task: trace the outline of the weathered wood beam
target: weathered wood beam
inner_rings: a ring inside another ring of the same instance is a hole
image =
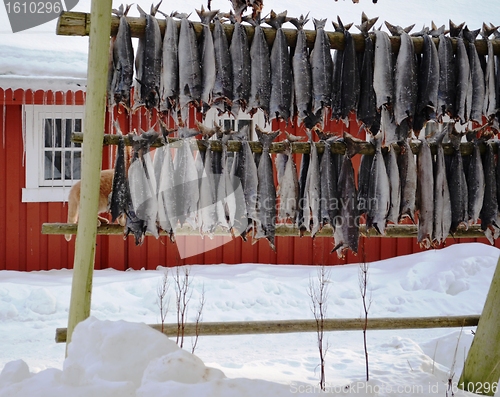
[[[304,154],[305,153],[310,153],[310,144],[307,142],[294,142],[292,145],[292,153]],[[373,144],[369,142],[360,143],[361,149],[359,154],[373,155],[375,152],[375,148]],[[331,144],[331,152],[335,154],[344,154],[346,146],[342,140]],[[474,146],[472,142],[464,142],[460,144],[460,151],[462,155],[472,155]],[[103,140],[103,145],[117,145],[119,140],[119,135],[105,134]],[[285,143],[281,142],[276,142],[271,145],[270,153],[283,153],[285,150]],[[227,147],[229,151],[241,151],[241,142],[237,141],[228,141]],[[262,153],[262,144],[257,141],[250,141],[249,143],[253,152]],[[74,143],[84,143],[84,133],[73,133],[71,139]],[[413,153],[416,154],[420,151],[421,142],[417,140],[413,140],[410,144]],[[454,149],[451,143],[442,144],[445,155],[450,155],[454,153]],[[210,146],[213,151],[222,151],[222,144],[218,141],[210,141]],[[321,142],[316,142],[315,144],[319,153],[323,153],[325,144]],[[207,149],[201,143],[193,144],[193,149],[204,151]],[[124,138],[124,143],[128,146],[132,145],[132,140],[128,134]],[[163,146],[162,140],[159,138],[153,143],[152,147],[159,147]],[[430,144],[432,154],[436,154],[437,148],[437,143]],[[180,138],[168,138],[169,144],[175,144]],[[483,141],[480,145],[480,152],[484,153],[486,149],[486,145]],[[396,144],[392,146],[397,154],[400,152],[400,147]],[[389,147],[384,147],[381,151],[386,152]],[[492,150],[497,151],[497,146],[494,145]]]
[[[90,21],[89,14],[78,12],[64,12],[59,16],[56,33],[59,35],[77,35],[81,36],[88,35],[90,28]],[[132,37],[142,37],[144,33],[145,22],[145,18],[137,17],[127,17],[131,30]],[[329,37],[332,49],[344,49],[344,37],[342,33],[336,32],[327,32]],[[283,30],[289,46],[295,46],[297,34],[297,30],[284,28]],[[356,47],[356,51],[360,52],[364,50],[364,37],[360,34],[353,33],[352,36]],[[315,30],[304,30],[307,40],[307,44],[309,48],[313,48],[316,35]],[[476,40],[475,44],[479,54],[483,55],[487,55],[487,45],[486,40]],[[272,45],[276,32],[273,28],[263,28],[268,44]],[[414,36],[413,40],[416,53],[421,53],[423,48],[423,38]],[[113,36],[117,34],[119,23],[119,18],[113,15],[112,19],[110,35]],[[396,54],[399,50],[400,38],[394,36],[390,38],[393,50]],[[230,41],[234,27],[232,24],[224,23],[223,27]],[[500,54],[500,40],[492,40],[494,52],[496,55]],[[245,24],[245,28],[250,41],[252,40],[254,32],[254,27]],[[198,36],[201,35],[202,25],[200,22],[193,22],[194,27]],[[166,24],[164,19],[157,19],[163,36]],[[456,48],[456,39],[451,39],[454,49]],[[440,39],[434,38],[437,45]]]
[[[256,334],[270,334],[316,332],[316,320],[280,320],[276,321],[253,321],[231,322],[215,322],[185,323],[184,336],[196,336],[197,332],[199,336],[247,335]],[[464,316],[436,317],[377,318],[368,319],[367,330],[377,330],[418,329],[473,327],[477,325],[480,317],[479,315],[468,315]],[[360,319],[324,319],[324,331],[358,331],[363,330],[364,320]],[[163,324],[163,333],[169,336],[176,336],[178,331],[178,324]],[[55,343],[63,343],[66,339],[66,328],[56,328]],[[149,326],[161,332],[162,324],[150,324]]]
[[[387,225],[384,237],[377,233],[375,229],[366,230],[366,225],[362,224],[360,227],[360,232],[362,236],[375,237],[398,238],[416,238],[418,233],[417,225]],[[77,234],[77,224],[57,223],[43,223],[41,233],[49,235],[72,234]],[[448,238],[481,238],[485,237],[479,225],[471,225],[467,230],[461,226],[453,236],[449,235]],[[300,232],[298,228],[290,224],[277,224],[275,235],[279,237],[283,237],[287,236],[296,237],[300,236]],[[118,235],[123,234],[123,227],[118,224],[103,224],[97,228],[97,234],[102,235]],[[189,227],[182,227],[177,230],[175,234],[179,236],[199,236],[200,232]],[[324,226],[314,237],[333,237],[333,229],[329,226]],[[230,236],[230,233],[220,228],[216,230],[215,235],[226,236]],[[310,236],[310,232],[304,232],[303,236]],[[160,235],[167,235],[163,230]]]

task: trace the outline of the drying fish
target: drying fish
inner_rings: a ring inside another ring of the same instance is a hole
[[[470,120],[480,123],[482,120],[483,107],[485,95],[484,74],[475,44],[475,40],[480,30],[470,31],[466,26],[463,31],[467,44],[467,54],[469,59],[471,79],[470,81],[472,93],[470,105],[466,105],[469,110],[470,108]]]
[[[417,157],[417,172],[418,176],[417,181],[418,219],[418,232],[417,241],[421,247],[430,248],[432,241],[434,222],[434,180],[432,166],[432,156],[428,140],[423,138]]]
[[[413,120],[417,96],[417,80],[415,56],[414,48],[412,39],[408,33],[413,26],[403,29],[400,27],[395,27],[385,22],[391,33],[400,35],[400,47],[396,62],[394,80],[395,87],[394,108],[394,115],[396,124],[399,125],[405,120],[411,125]]]
[[[438,103],[439,75],[439,59],[437,49],[432,39],[428,34],[424,34],[423,52],[418,72],[418,82],[417,99],[413,127],[414,131],[420,131],[425,125],[427,121],[436,119],[436,110]]]
[[[260,15],[257,15],[256,19],[248,19],[246,20],[254,26],[254,34],[250,50],[251,62],[251,84],[249,104],[250,114],[254,114],[260,108],[264,113],[266,121],[268,120],[271,94],[271,69],[269,53],[269,47],[267,43],[266,38],[260,25]]]
[[[124,140],[117,121],[115,123],[115,127],[119,134],[119,138],[115,163],[113,179],[112,192],[109,199],[109,205],[112,218],[112,222],[114,222],[123,215],[125,215],[128,209],[128,203],[130,199],[130,193],[127,179],[126,170],[125,147]]]
[[[374,89],[374,43],[368,32],[371,28],[378,18],[368,19],[363,12],[363,18],[364,20],[361,25],[357,27],[361,32],[364,37],[365,46],[361,65],[360,78],[360,93],[357,114],[357,118],[369,128],[373,125],[377,123],[377,110],[376,95]]]
[[[390,110],[384,106],[380,110],[380,128],[382,135],[382,139],[383,145],[390,145],[399,141],[399,140],[406,139],[406,136],[401,139],[398,135],[398,131],[407,123],[404,123],[400,126],[396,125],[394,118],[391,114]]]
[[[213,34],[215,57],[215,62],[216,74],[213,92],[213,102],[215,107],[219,110],[219,115],[231,109],[231,104],[233,96],[233,74],[228,42],[220,18],[216,17],[214,21],[214,27]]]
[[[447,130],[444,129],[436,138],[437,148],[436,159],[434,165],[434,209],[433,223],[434,221],[432,240],[434,245],[438,245],[445,241],[449,233],[451,224],[451,209],[450,194],[446,174],[444,151],[442,145],[443,138],[445,137]]]
[[[368,198],[369,206],[368,206],[366,223],[367,229],[374,227],[378,233],[384,235],[385,233],[386,220],[390,204],[390,184],[381,149],[382,140],[381,139],[381,133],[374,137],[375,143],[375,153],[370,172],[370,176]]]
[[[370,172],[371,170],[374,155],[362,155],[358,172],[358,207],[359,215],[363,215],[367,212],[369,205],[368,197],[369,191]]]
[[[345,123],[346,122],[351,111],[357,112],[360,92],[360,79],[358,67],[358,62],[353,39],[347,28],[343,28],[344,38],[344,50],[342,66],[341,93],[341,116]],[[342,23],[339,17],[338,20],[339,24],[342,28]]]
[[[136,80],[138,84],[135,88],[139,93],[138,101],[135,102],[134,107],[138,107],[144,105],[149,111],[159,104],[160,79],[162,59],[162,38],[157,19],[154,17],[162,1],[155,7],[152,6],[150,15],[146,14],[139,6],[137,6],[141,16],[146,19],[144,37],[139,40],[139,45],[136,60]]]
[[[182,227],[186,221],[194,230],[198,227],[194,218],[197,212],[199,196],[199,176],[190,143],[193,136],[199,133],[197,130],[190,130],[186,128],[181,128],[178,132],[180,138],[176,155],[174,161],[174,180],[176,203],[176,213],[170,219],[174,232],[178,226]]]
[[[205,11],[202,5],[201,10],[196,10],[196,11],[200,18],[203,25],[202,34],[199,46],[201,70],[202,77],[201,78],[202,87],[201,98],[201,105],[204,112],[208,111],[212,103],[212,97],[216,76],[216,68],[214,44],[212,33],[210,28],[210,24],[215,16],[218,14],[218,10],[212,11]]]
[[[188,105],[191,103],[198,108],[201,98],[202,89],[201,72],[199,54],[197,46],[196,35],[192,23],[187,19],[187,15],[176,15],[181,18],[181,23],[178,46],[179,50],[178,54],[179,66],[179,107],[181,111],[183,121],[187,120],[188,112]]]
[[[354,171],[351,160],[351,154],[357,150],[352,147],[352,137],[348,135],[344,135],[344,140],[347,146],[347,153],[344,157],[339,175],[338,184],[338,194],[340,205],[339,214],[336,218],[334,236],[335,246],[332,252],[337,251],[338,258],[344,258],[346,252],[348,248],[356,254],[358,249],[359,235],[359,216],[357,212],[358,207]]]
[[[302,225],[299,225],[301,228],[310,232],[313,238],[320,228],[320,223],[319,219],[320,215],[320,198],[321,190],[320,182],[319,159],[316,146],[313,140],[311,131],[307,131],[310,145],[310,161],[308,167],[306,181],[305,179],[304,194],[302,203],[303,205],[303,216],[304,220]]]
[[[134,136],[133,149],[134,147],[134,155],[129,168],[128,176],[131,200],[134,212],[137,217],[145,222],[145,230],[149,232],[158,239],[158,231],[156,226],[156,222],[158,211],[157,192],[156,181],[151,157],[149,152],[150,146],[158,136],[158,135],[153,129],[144,133],[140,136]]]
[[[321,141],[324,145],[324,151],[321,157],[319,168],[320,176],[320,226],[323,227],[324,225],[329,224],[333,227],[335,226],[335,217],[337,216],[338,208],[338,199],[337,192],[338,188],[337,183],[338,176],[336,170],[333,160],[333,156],[331,152],[331,144],[338,139],[335,137],[331,137],[317,130],[316,131]]]
[[[111,90],[114,101],[117,105],[122,104],[129,112],[130,108],[130,92],[133,82],[133,78],[134,56],[130,31],[130,27],[127,21],[126,16],[131,6],[126,6],[125,11],[122,4],[119,9],[113,11],[120,19],[118,30],[115,41],[113,45],[113,73]]]
[[[471,79],[470,66],[466,48],[461,32],[457,39],[455,60],[456,74],[456,93],[455,106],[456,116],[462,124],[463,124],[469,120],[470,112],[470,102],[472,99],[472,91],[469,86],[471,83]]]
[[[451,38],[441,33],[439,36],[438,57],[439,61],[439,78],[437,111],[439,120],[441,120],[443,116],[447,115],[454,118],[455,112],[456,82],[455,69],[455,61]]]
[[[331,106],[332,112],[331,119],[336,120],[340,119],[341,115],[341,95],[342,73],[342,69],[344,53],[343,49],[338,49],[334,51],[333,60],[332,86],[331,97]],[[346,29],[348,30],[351,26],[351,24],[345,26],[338,23],[332,21],[335,31],[343,34]]]
[[[292,62],[294,79],[294,91],[295,101],[297,108],[298,119],[305,123],[307,128],[309,123],[308,121],[311,115],[312,97],[312,77],[311,66],[309,58],[309,54],[306,41],[306,36],[303,27],[308,21],[306,14],[306,17],[292,18],[291,21],[297,28],[297,40]],[[312,127],[310,124],[308,128]]]
[[[482,33],[483,39],[487,41],[487,48],[488,48],[486,69],[485,74],[485,93],[483,109],[483,113],[486,118],[490,119],[494,116],[496,112],[496,108],[497,96],[495,84],[495,58],[493,50],[493,45],[489,37],[495,30],[496,32],[496,27],[492,27],[490,28],[483,23],[483,31]]]
[[[454,149],[454,154],[450,157],[450,161],[446,164],[447,168],[447,178],[450,191],[450,197],[452,213],[452,221],[450,229],[450,233],[454,234],[460,224],[467,225],[468,217],[468,190],[463,165],[463,160],[460,151],[460,136],[450,132],[449,137]]]
[[[282,157],[286,157],[283,173],[278,179],[279,188],[278,191],[280,199],[279,211],[278,214],[280,219],[285,220],[295,221],[298,212],[299,188],[299,184],[297,176],[297,172],[295,162],[291,150],[291,135],[287,133],[288,141],[286,141],[286,151]]]
[[[297,214],[296,223],[300,230],[300,236],[302,237],[304,232],[306,228],[304,222],[304,216],[306,197],[306,185],[308,172],[310,161],[310,153],[303,153],[302,156],[300,168],[299,173],[299,195],[298,210]]]
[[[387,215],[387,220],[397,225],[399,218],[401,199],[401,186],[398,166],[397,161],[397,156],[393,145],[390,145],[387,153],[384,157],[387,174],[389,183],[390,191],[390,201],[389,209]]]
[[[271,248],[275,251],[275,233],[276,211],[276,193],[271,158],[269,152],[270,146],[272,142],[279,134],[280,130],[270,133],[265,133],[257,127],[256,130],[259,140],[263,146],[263,151],[259,163],[257,172],[258,176],[257,199],[257,216],[259,221],[256,236],[258,239],[261,235],[268,240]]]
[[[170,132],[162,129],[164,146],[157,149],[155,156],[155,172],[161,161],[160,175],[157,179],[158,187],[158,224],[161,229],[168,233],[172,242],[175,240],[173,226],[171,220],[175,219],[177,212],[177,203],[175,195],[175,173],[170,145],[168,143],[167,137]],[[157,156],[162,158],[157,160]]]
[[[200,233],[212,236],[217,225],[217,207],[216,209],[217,195],[215,178],[212,166],[212,151],[210,148],[210,141],[204,139],[199,141],[206,149],[205,153],[204,166],[200,184],[200,193],[198,207],[198,214],[200,218]]]
[[[468,198],[468,212],[469,224],[476,223],[479,218],[483,203],[485,191],[485,176],[479,148],[479,143],[476,139],[474,143],[474,149],[468,165],[468,169],[466,174],[467,178]]]
[[[179,93],[179,72],[178,49],[178,29],[177,22],[171,17],[165,14],[165,21],[166,25],[162,48],[162,61],[160,81],[160,99],[159,110],[162,112],[171,112],[177,108]]]
[[[481,227],[489,241],[493,244],[493,236],[497,235],[499,227],[497,223],[498,216],[497,187],[495,180],[495,160],[493,150],[493,142],[486,142],[486,151],[483,159],[483,163],[485,179],[485,185],[483,206],[480,213]]]
[[[128,203],[128,207],[125,227],[124,230],[124,238],[125,240],[130,233],[134,234],[135,245],[139,247],[143,243],[146,231],[146,222],[136,216],[131,198],[130,198]]]
[[[315,42],[310,61],[311,65],[312,81],[312,110],[315,114],[322,110],[324,106],[329,106],[331,102],[332,82],[332,70],[333,66],[331,54],[331,47],[329,38],[324,30],[326,22],[326,19],[317,20],[313,18],[314,25],[316,30]]]
[[[286,16],[286,11],[277,15],[271,10],[270,18],[266,19],[266,23],[276,29],[276,36],[272,48],[270,57],[271,71],[271,84],[270,107],[270,119],[279,118],[288,121],[291,115],[290,110],[292,102],[292,71],[290,65],[289,55],[287,42],[281,26],[290,20]]]
[[[375,30],[374,70],[373,73],[373,86],[376,96],[376,103],[378,110],[383,106],[385,106],[392,109],[394,101],[393,70],[393,57],[391,43],[388,35],[386,32],[379,30]]]
[[[240,108],[245,111],[250,98],[251,82],[251,62],[250,49],[247,34],[244,26],[237,19],[236,21],[232,20],[234,27],[230,48],[229,48],[232,64],[233,86],[232,99],[233,101],[232,114],[237,116]]]

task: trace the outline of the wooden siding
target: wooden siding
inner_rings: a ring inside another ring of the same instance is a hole
[[[16,270],[27,271],[72,268],[75,238],[68,244],[63,236],[41,234],[41,224],[49,222],[65,222],[67,214],[67,205],[63,203],[21,203],[21,192],[25,184],[25,173],[22,128],[22,103],[35,104],[63,104],[63,94],[35,93],[0,89],[0,270]],[[192,257],[182,259],[175,245],[170,242],[167,237],[161,237],[157,240],[149,236],[141,247],[136,247],[131,236],[125,242],[121,236],[97,236],[95,269],[155,269],[159,266],[172,266],[188,264],[255,263],[321,265],[333,265],[358,262],[363,260],[374,261],[409,254],[420,251],[415,239],[360,238],[360,253],[356,256],[349,252],[345,260],[339,260],[336,254],[330,254],[334,238],[280,237],[276,239],[277,252],[273,252],[265,240],[244,243],[239,239]],[[154,122],[143,115],[135,115],[127,121],[125,115],[116,113],[114,117],[119,117],[125,134],[131,127],[146,126]],[[222,237],[215,237],[213,241],[194,236],[186,237],[178,237],[178,244],[212,246]],[[113,148],[105,148],[103,158],[103,168],[109,168],[112,163]],[[304,130],[276,122],[272,129],[281,128],[299,135],[304,134]],[[488,244],[486,238],[476,239],[448,239],[447,244],[476,241]],[[80,92],[74,98],[71,94],[68,103],[82,104],[84,95]],[[343,124],[331,122],[326,128],[340,132],[345,128]],[[358,125],[351,123],[350,132],[357,136]],[[110,131],[110,123],[108,118],[106,132]],[[359,155],[354,158],[359,162]],[[500,247],[498,240],[496,246]]]

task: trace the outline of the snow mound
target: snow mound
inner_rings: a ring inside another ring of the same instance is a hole
[[[75,328],[62,371],[57,369],[48,369],[35,374],[29,372],[28,366],[23,360],[9,361],[0,374],[0,396],[49,396],[53,397],[80,396],[173,396],[203,396],[224,397],[247,396],[249,390],[255,391],[261,390],[260,397],[289,395],[289,389],[285,385],[275,384],[266,381],[243,379],[227,379],[221,370],[208,367],[196,356],[178,347],[177,344],[164,335],[144,324],[124,321],[103,321],[90,317]]]

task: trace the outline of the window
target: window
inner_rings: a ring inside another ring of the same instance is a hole
[[[240,111],[236,118],[226,113],[220,116],[217,115],[217,109],[211,108],[207,114],[204,123],[207,127],[212,127],[216,123],[221,126],[223,130],[227,130],[238,131],[248,124],[250,133],[249,140],[256,140],[257,138],[255,131],[255,126],[258,125],[263,131],[270,131],[270,123],[265,123],[264,113],[260,110],[252,116],[244,112]]]
[[[23,191],[22,202],[45,202],[66,201],[69,189],[81,176],[81,162],[82,148],[81,144],[71,142],[71,136],[73,132],[83,132],[83,106],[30,105],[25,105],[25,118],[24,122],[26,159],[26,187]]]

